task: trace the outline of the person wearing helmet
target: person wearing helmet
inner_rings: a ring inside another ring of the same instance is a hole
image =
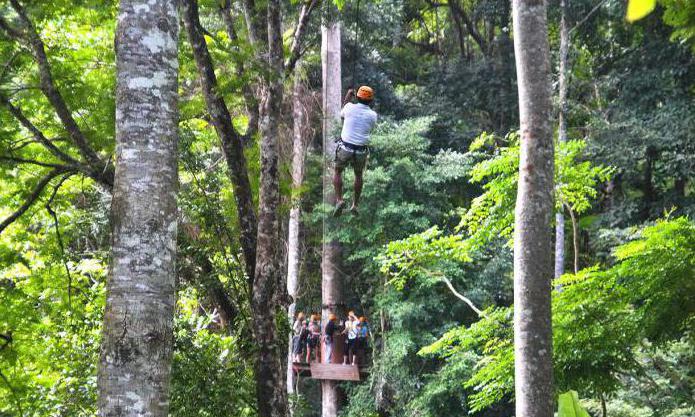
[[[334,211],[334,217],[340,216],[346,205],[343,196],[343,188],[342,173],[348,166],[352,166],[355,176],[353,202],[350,210],[353,215],[358,215],[358,206],[363,184],[363,173],[366,163],[369,150],[370,134],[376,124],[378,114],[371,108],[374,98],[374,90],[367,86],[361,86],[358,90],[356,96],[357,103],[352,102],[355,94],[353,89],[349,89],[346,95],[341,113],[343,120],[342,132],[336,148],[335,167],[333,181],[336,198],[336,205]]]

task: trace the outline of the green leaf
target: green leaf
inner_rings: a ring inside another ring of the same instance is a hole
[[[656,4],[656,0],[629,0],[627,8],[626,18],[629,22],[633,22],[643,18],[653,11]]]
[[[590,417],[587,411],[583,408],[579,402],[578,395],[576,391],[571,390],[567,392],[560,395],[558,402],[558,417]]]

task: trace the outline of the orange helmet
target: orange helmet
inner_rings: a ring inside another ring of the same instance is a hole
[[[328,317],[328,320],[331,321],[337,320],[337,318],[336,314],[332,313],[330,313]]]
[[[374,92],[372,88],[368,86],[362,86],[358,89],[357,96],[357,97],[361,99],[370,101],[373,100],[374,96]]]

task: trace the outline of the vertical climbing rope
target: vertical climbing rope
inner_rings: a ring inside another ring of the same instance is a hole
[[[352,62],[352,73],[351,88],[357,88],[356,79],[356,69],[358,58],[359,37],[360,23],[360,0],[357,0],[356,4],[356,8],[353,20],[354,20],[353,24],[355,35],[355,40],[353,45]]]

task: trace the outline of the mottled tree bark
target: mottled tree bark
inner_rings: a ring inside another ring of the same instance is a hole
[[[554,163],[553,130],[551,126],[551,97],[546,8],[544,0],[513,0],[514,38],[518,84],[521,134],[521,153],[518,188],[515,215],[514,252],[514,329],[516,417],[553,417],[553,407],[551,299],[551,282],[553,275],[551,220],[553,212],[553,185]]]
[[[336,203],[331,180],[333,159],[336,145],[334,137],[340,124],[341,94],[341,31],[339,19],[335,18],[337,12],[334,5],[330,4],[326,6],[332,9],[327,13],[328,17],[322,24],[322,45],[321,49],[323,89],[322,95],[323,125],[323,141],[325,164],[323,185],[324,189],[324,203],[332,206]],[[328,231],[324,229],[322,259],[322,314],[325,321],[329,313],[336,313],[342,301],[342,289],[338,267],[340,260],[340,246],[338,242],[326,235]],[[335,381],[322,380],[322,417],[337,417],[339,402],[338,388]],[[326,228],[332,223],[326,223]]]
[[[559,72],[558,89],[559,104],[558,123],[558,141],[562,143],[567,141],[567,126],[568,106],[567,97],[568,87],[567,83],[568,73],[568,63],[569,33],[567,25],[567,0],[560,0],[560,9],[561,13],[560,28]],[[555,216],[555,270],[554,275],[556,279],[564,273],[565,253],[565,223],[562,208],[560,208]]]
[[[280,229],[278,208],[280,203],[278,162],[278,140],[283,94],[283,59],[281,21],[281,6],[279,0],[268,0],[267,19],[268,49],[268,66],[269,72],[264,81],[265,94],[263,98],[260,121],[261,143],[261,176],[260,181],[257,259],[252,300],[253,327],[258,353],[255,369],[258,414],[262,417],[285,417],[288,412],[284,373],[284,336],[277,333],[276,319],[278,306],[275,295],[282,279],[279,255]]]
[[[299,193],[304,180],[306,147],[307,143],[306,130],[308,123],[308,116],[302,98],[306,91],[304,85],[303,76],[298,65],[294,77],[293,94],[292,98],[293,138],[292,173],[292,187],[295,192]],[[288,316],[292,324],[296,310],[296,304],[299,288],[299,270],[301,254],[300,240],[301,196],[293,194],[288,225],[288,259],[286,288],[291,303],[288,309]],[[292,347],[290,342],[288,352],[287,389],[288,394],[294,393],[295,375],[292,369]]]
[[[99,415],[103,417],[167,416],[173,337],[172,331],[175,295],[177,159],[177,88],[178,62],[177,58],[178,20],[175,0],[121,0],[116,38],[117,83],[116,94],[116,167],[112,206],[113,243],[98,379],[99,399]]]

